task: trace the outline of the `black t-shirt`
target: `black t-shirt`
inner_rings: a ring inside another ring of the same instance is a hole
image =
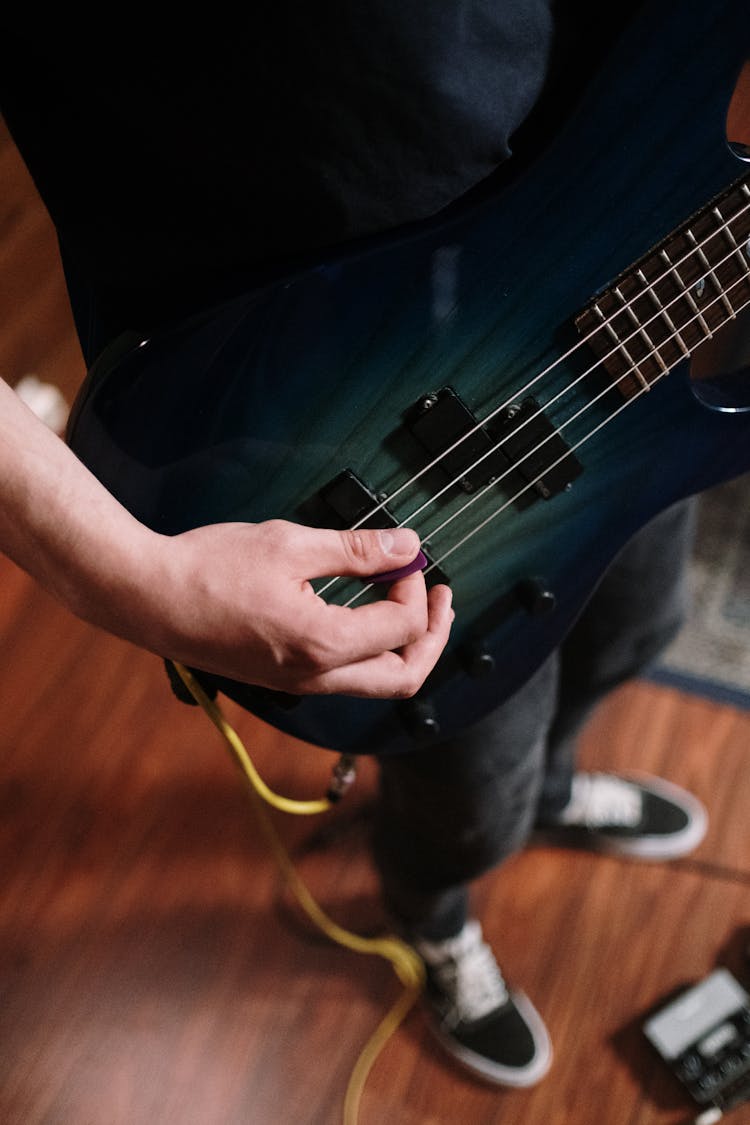
[[[63,9],[25,27],[22,14],[0,37],[0,106],[58,230],[64,253],[95,288],[138,292],[172,285],[208,287],[213,279],[298,260],[320,249],[431,216],[487,177],[509,154],[511,136],[529,112],[543,87],[552,37],[550,0],[324,0],[320,3],[274,0],[271,4],[245,5],[214,28],[203,10],[181,11],[178,28],[124,27],[94,15],[79,35]]]

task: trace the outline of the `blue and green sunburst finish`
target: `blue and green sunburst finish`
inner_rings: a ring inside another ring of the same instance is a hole
[[[70,444],[113,493],[144,522],[167,534],[218,521],[298,518],[307,501],[339,472],[350,467],[376,493],[393,494],[420,464],[417,448],[404,429],[404,413],[426,393],[451,385],[479,418],[519,397],[519,391],[546,370],[532,390],[549,415],[584,467],[570,489],[522,510],[510,505],[445,560],[457,615],[450,646],[425,690],[445,735],[480,717],[519,686],[562,639],[617,550],[649,518],[675,501],[750,469],[750,413],[711,411],[695,400],[685,362],[597,430],[612,413],[612,395],[594,402],[590,379],[572,384],[594,359],[585,345],[558,363],[577,338],[572,321],[592,296],[747,170],[724,141],[726,110],[740,67],[750,53],[748,0],[658,0],[643,5],[642,14],[601,68],[577,113],[544,152],[495,198],[446,222],[426,225],[236,299],[172,329],[93,371],[76,405]],[[314,697],[284,708],[270,694],[223,686],[272,725],[313,743],[343,751],[393,753],[416,745],[397,702]],[[412,515],[438,486],[430,472],[388,505],[395,518],[415,526],[438,558],[506,501],[500,486],[491,488],[438,535],[431,533],[470,498],[454,487],[413,520]],[[556,595],[555,611],[534,617],[517,597],[518,584],[536,578]],[[495,662],[489,675],[473,676],[466,671],[466,645],[481,642]]]

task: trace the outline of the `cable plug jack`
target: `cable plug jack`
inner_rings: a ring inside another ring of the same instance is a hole
[[[356,759],[352,755],[342,754],[333,768],[331,779],[326,796],[331,803],[336,803],[344,797],[356,779],[357,770]]]

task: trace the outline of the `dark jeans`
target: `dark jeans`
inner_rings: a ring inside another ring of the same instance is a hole
[[[468,915],[468,882],[521,848],[538,818],[563,807],[569,800],[578,734],[594,706],[607,692],[646,669],[675,635],[683,621],[686,598],[685,573],[692,537],[694,503],[685,501],[664,512],[636,535],[613,563],[565,641],[510,700],[459,736],[427,750],[380,759],[380,794],[374,832],[374,851],[388,908],[405,929],[435,940],[457,934]]]

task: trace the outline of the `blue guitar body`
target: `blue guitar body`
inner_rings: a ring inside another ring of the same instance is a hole
[[[356,753],[395,753],[458,731],[508,697],[560,642],[613,557],[638,528],[669,504],[750,469],[750,378],[737,369],[727,380],[692,384],[688,359],[626,396],[618,387],[602,395],[604,371],[575,321],[591,300],[710,201],[750,173],[726,144],[726,111],[750,44],[748,0],[718,2],[650,2],[607,59],[563,131],[494,197],[439,224],[426,224],[228,301],[135,346],[124,339],[92,369],[74,410],[68,440],[79,456],[138,519],[165,534],[220,521],[281,518],[345,526],[370,516],[373,527],[391,520],[415,527],[427,544],[427,553],[454,588],[455,622],[451,643],[418,700],[409,704],[328,697],[291,700],[223,681],[215,685],[281,730],[324,747]],[[460,465],[452,477],[440,460],[459,417],[471,419],[509,457],[507,474]],[[522,418],[538,447],[552,430],[564,443],[532,474],[512,451],[513,419]],[[361,588],[341,582],[323,596],[346,601]],[[688,285],[693,303],[706,299],[706,276]],[[716,394],[720,409],[708,409],[694,391]],[[749,251],[743,219],[736,266]],[[542,411],[546,430],[535,429],[531,415]]]

